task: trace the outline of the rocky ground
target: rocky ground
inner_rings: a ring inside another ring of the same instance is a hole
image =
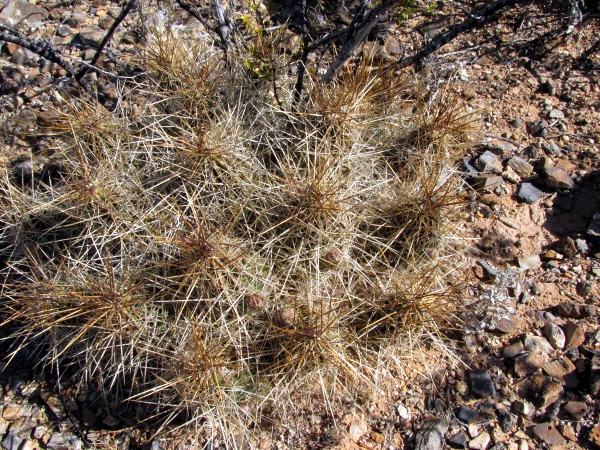
[[[477,146],[465,151],[460,170],[474,190],[464,214],[468,218],[463,248],[472,263],[465,273],[465,301],[468,305],[461,328],[455,332],[456,355],[444,358],[397,392],[397,396],[371,408],[370,415],[347,415],[330,433],[318,417],[310,423],[315,431],[309,448],[408,448],[435,450],[449,447],[479,449],[600,448],[600,327],[598,279],[600,275],[600,160],[599,11],[592,11],[570,35],[561,34],[568,20],[568,4],[557,1],[524,3],[497,22],[458,38],[427,61],[426,69],[438,77],[455,79],[461,87],[464,101],[481,114],[483,129]],[[82,448],[87,446],[133,448],[143,445],[154,450],[169,447],[167,440],[149,439],[150,434],[122,412],[111,397],[96,386],[81,394],[25,362],[31,356],[22,351],[2,364],[0,376],[3,388],[0,421],[1,447],[8,450]],[[65,71],[14,44],[4,44],[0,61],[0,103],[5,141],[1,156],[15,174],[41,170],[30,157],[44,147],[44,140],[27,134],[29,106],[43,111],[60,102],[51,89],[65,75]],[[118,3],[96,0],[70,6],[63,3],[18,1],[7,3],[0,13],[0,23],[21,23],[32,37],[51,37],[56,47],[77,59],[89,60],[120,10]],[[464,15],[454,2],[439,2],[432,15],[381,24],[380,37],[370,43],[384,61],[409,55]],[[133,52],[137,33],[127,23],[117,34],[114,55]],[[109,104],[116,98],[116,85],[105,80],[100,86],[100,100]],[[264,442],[261,448],[292,448],[282,439]],[[279,12],[293,23],[295,11],[291,6]],[[183,15],[182,24],[191,28],[198,24]],[[102,61],[106,70],[115,69],[114,62]]]

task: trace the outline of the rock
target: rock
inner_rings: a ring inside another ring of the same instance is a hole
[[[553,142],[543,145],[543,147],[547,154],[557,156],[562,156],[562,150],[560,146]]]
[[[486,151],[476,159],[474,164],[476,168],[483,172],[490,173],[494,173],[498,174],[502,172],[502,163],[495,154],[490,151]]]
[[[469,442],[469,449],[480,450],[486,450],[491,440],[489,433],[485,431],[480,434],[480,435],[473,439]]]
[[[504,347],[503,350],[503,357],[506,358],[512,358],[524,352],[524,346],[521,340],[519,340],[512,344]]]
[[[523,122],[522,119],[521,119],[517,117],[518,118],[516,118],[510,122],[511,125],[516,128],[520,127]]]
[[[527,418],[532,418],[535,413],[535,407],[531,403],[519,400],[516,400],[512,405],[512,409],[517,413]]]
[[[42,22],[48,18],[49,13],[44,7],[25,1],[18,0],[5,2],[4,6],[0,15],[0,23],[10,26],[14,26],[21,23],[27,25],[31,25]]]
[[[98,23],[98,26],[104,30],[107,31],[110,29],[114,22],[113,18],[109,16],[104,16],[106,17],[101,18]]]
[[[576,420],[582,420],[586,413],[588,408],[586,404],[582,402],[568,401],[564,406],[564,410],[572,417]]]
[[[472,370],[469,374],[471,385],[471,389],[472,393],[480,397],[484,397],[493,396],[495,392],[494,386],[488,371],[486,370]]]
[[[561,424],[558,428],[559,432],[567,439],[573,442],[577,442],[578,438],[577,434],[574,430],[571,425],[567,424]]]
[[[468,407],[464,405],[461,405],[457,415],[458,419],[468,424],[472,423],[474,420],[478,415],[478,411]]]
[[[583,328],[579,325],[574,322],[568,321],[564,327],[565,336],[566,340],[564,350],[567,351],[578,347],[585,342],[585,337]]]
[[[474,167],[470,164],[470,158],[466,157],[463,157],[462,162],[463,160],[463,165],[469,174],[474,175],[480,174],[479,173],[479,171]]]
[[[554,349],[561,350],[564,348],[565,342],[565,337],[564,333],[560,327],[553,323],[547,323],[543,329],[543,333],[546,338],[550,344]]]
[[[79,33],[79,37],[83,43],[83,44],[95,47],[98,47],[104,38],[106,32],[98,26],[90,25],[85,25]]]
[[[485,144],[488,149],[495,154],[502,156],[500,157],[505,157],[514,154],[517,149],[517,147],[511,143],[501,140],[493,140]]]
[[[81,440],[74,436],[68,436],[58,432],[53,433],[46,447],[49,450],[81,450],[82,446]]]
[[[498,420],[501,428],[504,433],[508,433],[512,432],[517,424],[517,419],[518,419],[516,415],[512,414],[504,408],[499,408],[497,412]]]
[[[515,371],[518,375],[523,376],[530,374],[534,372],[540,368],[548,361],[548,357],[546,354],[530,353],[525,353],[515,358]]]
[[[555,427],[548,423],[544,423],[538,425],[533,428],[533,432],[536,437],[544,442],[550,446],[557,446],[566,444],[565,440]]]
[[[596,237],[600,237],[600,214],[595,214],[593,219],[591,223],[589,225],[587,231],[587,233],[591,235]]]
[[[521,181],[521,177],[511,168],[509,166],[506,170],[501,173],[501,176],[506,180],[514,184],[519,184]]]
[[[577,248],[580,253],[585,254],[589,251],[589,247],[584,239],[579,238],[575,240],[575,243]]]
[[[545,259],[558,261],[564,259],[563,255],[553,250],[547,250],[540,256]]]
[[[511,333],[516,330],[516,326],[515,326],[514,322],[510,316],[503,316],[498,318],[494,318],[491,322],[489,327],[486,328],[491,332],[502,333],[504,334]]]
[[[485,274],[488,279],[495,280],[497,276],[497,272],[495,268],[488,262],[482,259],[477,261],[477,262],[483,269]]]
[[[582,297],[587,297],[591,294],[593,290],[593,286],[594,286],[592,281],[583,281],[578,284],[577,293]],[[587,308],[588,310],[593,307],[594,313],[596,309],[595,306],[589,305],[583,305],[589,308]]]
[[[591,365],[589,383],[589,391],[591,395],[596,396],[600,394],[600,356],[596,356],[592,357],[591,361]]]
[[[551,109],[548,116],[551,119],[563,119],[565,118],[565,114],[560,110],[555,109]]]
[[[547,340],[546,338],[537,336],[530,335],[526,335],[524,342],[524,347],[527,352],[534,352],[543,353],[547,354],[552,352],[553,348]]]
[[[528,204],[532,204],[536,202],[542,198],[543,192],[536,187],[530,183],[522,183],[517,193],[517,197],[521,200]]]
[[[39,406],[26,403],[22,404],[10,403],[5,406],[2,415],[3,419],[10,421],[15,421],[22,418],[28,418],[39,414]]]
[[[104,418],[103,423],[106,425],[110,427],[114,427],[118,425],[120,422],[120,421],[111,415],[108,415]]]
[[[468,385],[464,381],[460,380],[456,382],[455,388],[456,392],[463,396],[464,396],[468,395],[469,391],[469,389]]]
[[[411,413],[409,409],[405,406],[403,404],[399,404],[397,407],[397,411],[401,421],[409,421],[411,418]]]
[[[600,447],[600,424],[597,424],[592,430],[589,436],[589,440],[595,445],[599,447]]]
[[[44,426],[37,426],[34,430],[33,435],[32,435],[34,439],[39,440],[41,440],[45,434],[48,430],[48,428]]]
[[[67,18],[66,24],[73,29],[76,29],[86,21],[87,17],[87,15],[83,13],[79,12],[74,12],[68,20]]]
[[[595,316],[597,312],[596,306],[592,305],[581,304],[570,302],[561,302],[557,308],[557,313],[566,318],[573,318],[577,319],[591,317]]]
[[[56,416],[57,418],[62,419],[66,417],[66,414],[63,405],[62,401],[58,397],[53,395],[49,393],[42,393],[40,396]]]
[[[449,425],[447,421],[443,419],[437,419],[426,421],[417,433],[415,439],[415,450],[439,450],[443,448],[445,434],[446,434]]]
[[[544,365],[543,369],[546,374],[558,380],[560,384],[565,385],[570,388],[579,388],[579,379],[577,378],[575,365],[566,356],[552,361]]]
[[[534,169],[532,165],[522,158],[517,156],[513,156],[507,161],[507,166],[512,168],[514,171],[522,177],[530,176]]]
[[[565,159],[559,159],[554,166],[562,169],[565,171],[570,174],[579,167],[576,166],[576,165]]]
[[[3,439],[1,444],[3,449],[8,450],[18,450],[24,440],[24,437],[20,436],[19,431],[21,431],[16,428],[12,428],[8,433]]]
[[[455,448],[466,448],[467,446],[467,437],[464,431],[460,430],[460,431],[449,438],[447,439],[450,445]]]
[[[548,126],[549,125],[547,121],[543,119],[540,119],[536,121],[530,126],[530,134],[534,136],[542,136],[544,131]]]
[[[475,189],[484,190],[491,190],[502,185],[504,179],[500,176],[493,175],[487,174],[484,174],[473,177],[472,182]]]
[[[558,243],[558,247],[561,253],[568,258],[572,258],[577,252],[577,248],[573,239],[569,237],[566,237],[561,239]]]
[[[535,392],[534,402],[535,406],[539,409],[545,408],[550,405],[559,401],[561,398],[563,391],[562,386],[558,383],[550,380],[546,378],[542,386],[541,390]]]
[[[400,45],[398,41],[395,37],[390,34],[388,34],[385,40],[384,46],[387,53],[392,56],[397,56],[401,54],[401,49]]]
[[[529,270],[534,270],[540,267],[542,263],[539,255],[529,255],[527,256],[519,257],[518,260],[519,267],[524,270],[531,269]]]
[[[557,167],[552,167],[550,168],[544,169],[543,174],[545,178],[545,182],[548,187],[559,190],[563,190],[570,189],[574,186],[574,182],[565,170]]]

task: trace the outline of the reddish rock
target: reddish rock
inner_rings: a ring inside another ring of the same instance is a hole
[[[580,420],[584,417],[586,412],[588,408],[586,404],[581,402],[570,401],[565,404],[564,409],[576,420]]]
[[[536,393],[535,398],[535,403],[538,408],[544,408],[560,400],[562,396],[563,390],[562,386],[559,383],[551,381],[546,381],[541,390]]]
[[[585,339],[583,328],[575,322],[569,321],[564,327],[565,336],[566,340],[565,347],[565,351],[567,351],[578,347],[584,343]]]
[[[578,438],[577,434],[571,425],[567,424],[563,424],[558,427],[559,431],[563,436],[564,437],[570,441],[575,442],[577,442]]]
[[[595,445],[599,447],[600,447],[600,423],[593,428],[591,434],[590,432],[589,440]]]
[[[548,187],[559,190],[563,190],[570,189],[574,186],[574,182],[571,178],[566,171],[558,167],[552,167],[544,170],[545,182]]]
[[[547,445],[552,446],[565,445],[566,441],[556,428],[550,424],[546,423],[537,425],[533,428],[533,432],[536,437],[541,440],[545,442]]]
[[[563,357],[552,361],[544,365],[543,369],[546,374],[557,379],[559,383],[568,387],[573,388],[579,387],[579,380],[575,372],[576,368],[569,358]]]
[[[548,357],[546,354],[534,353],[525,353],[515,358],[515,371],[518,375],[523,376],[530,374],[534,372],[540,368],[548,362]]]

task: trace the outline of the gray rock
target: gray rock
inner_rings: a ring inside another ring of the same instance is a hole
[[[461,405],[457,415],[458,419],[468,424],[472,423],[478,415],[478,411],[474,409],[468,407],[464,405]]]
[[[570,302],[562,302],[558,305],[557,310],[558,314],[566,318],[574,318],[576,319],[592,317],[596,315],[597,311],[596,306],[592,305],[582,304]]]
[[[553,155],[556,156],[561,156],[563,152],[560,146],[555,143],[552,143],[554,142],[543,145],[543,147],[547,154]]]
[[[480,397],[486,397],[493,396],[495,392],[494,386],[488,371],[486,370],[474,370],[470,372],[469,376],[471,384],[471,389],[472,393]]]
[[[3,439],[1,444],[3,449],[8,450],[18,450],[24,440],[24,437],[20,436],[19,433],[20,430],[16,428],[12,428],[8,433]]]
[[[504,408],[499,408],[497,411],[497,415],[500,426],[503,432],[508,433],[512,432],[517,424],[518,417],[516,415],[512,414]]]
[[[483,431],[483,432],[469,442],[469,447],[470,449],[479,450],[486,450],[491,440],[491,438],[488,432],[487,431]]]
[[[68,36],[72,34],[72,28],[67,25],[60,25],[57,31],[58,36],[64,37]]]
[[[448,422],[443,419],[436,419],[434,420],[430,420],[424,423],[420,430],[417,432],[415,440],[415,450],[442,450],[444,443],[444,438],[449,426]]]
[[[53,433],[46,447],[49,450],[81,450],[82,446],[82,443],[80,439],[74,436],[69,436],[57,432]]]
[[[543,333],[546,338],[550,344],[554,349],[561,350],[564,348],[565,342],[565,337],[564,333],[560,327],[553,323],[547,323],[543,329]]]
[[[498,174],[502,172],[502,163],[495,154],[490,151],[486,151],[476,159],[474,164],[476,168],[483,172],[490,173],[494,173]]]
[[[521,119],[517,117],[518,118],[516,118],[510,122],[511,125],[517,128],[520,127],[523,122],[522,119]]]
[[[0,23],[7,25],[12,26],[22,23],[26,25],[30,25],[36,22],[41,22],[48,18],[49,13],[46,9],[33,3],[19,0],[17,1],[9,1],[5,3],[5,5],[0,14]]]
[[[545,168],[543,172],[545,179],[546,186],[559,190],[571,189],[574,185],[574,182],[565,170],[557,167]]]
[[[85,25],[79,33],[79,37],[84,44],[91,46],[98,47],[106,35],[106,31],[102,30],[100,27],[92,25]]]
[[[522,183],[517,194],[518,198],[528,204],[532,204],[536,202],[542,198],[543,192],[530,183]]]
[[[592,356],[591,365],[590,375],[589,382],[589,393],[594,396],[600,395],[600,356]]]
[[[503,140],[492,140],[484,145],[495,154],[499,155],[502,157],[506,157],[512,155],[516,152],[517,148],[513,143],[507,142]]]
[[[71,27],[71,28],[76,29],[86,21],[87,17],[87,15],[83,13],[79,12],[74,12],[71,16],[67,21],[66,24]]]
[[[588,225],[587,233],[591,235],[596,237],[600,237],[600,214],[594,214],[593,219],[589,226]]]
[[[572,321],[568,321],[564,327],[565,336],[566,340],[564,350],[567,351],[577,348],[585,342],[585,336],[584,331],[582,326]]]
[[[472,166],[470,162],[470,158],[466,157],[463,157],[463,164],[468,173],[472,175],[476,175],[480,173],[479,172],[476,168]]]
[[[585,415],[588,409],[587,403],[572,401],[568,401],[564,406],[564,410],[572,417],[576,420],[582,420]]]
[[[531,175],[534,169],[533,165],[532,165],[522,158],[517,156],[514,156],[508,160],[507,165],[510,167],[521,176],[524,177]]]
[[[491,190],[502,185],[503,181],[503,177],[489,174],[483,174],[473,177],[472,181],[474,188],[481,190]]]
[[[506,358],[511,358],[515,357],[524,352],[524,346],[521,340],[519,340],[514,343],[503,348],[503,357]]]
[[[483,269],[485,273],[485,274],[489,279],[494,280],[496,279],[498,274],[496,269],[488,262],[482,259],[477,261],[477,262]]]
[[[526,256],[520,257],[518,259],[519,267],[524,270],[530,269],[535,270],[541,266],[541,260],[539,255],[530,255]],[[533,293],[538,295],[535,292]]]
[[[563,111],[556,109],[552,109],[549,113],[548,117],[551,119],[564,119],[565,117],[565,115]]]
[[[449,438],[447,439],[451,446],[458,448],[466,448],[467,446],[467,437],[464,431],[460,430],[460,431]]]
[[[594,285],[592,281],[583,281],[578,284],[577,290],[578,294],[582,297],[587,297],[592,293]],[[583,305],[588,307],[589,310],[591,305]],[[595,307],[592,307],[595,313]]]
[[[534,352],[543,353],[547,354],[552,352],[553,348],[547,340],[546,338],[537,336],[530,335],[526,335],[524,342],[524,347],[526,351],[530,352]]]

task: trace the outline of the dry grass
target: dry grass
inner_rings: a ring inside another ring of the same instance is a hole
[[[119,106],[112,114],[93,101],[72,100],[46,126],[56,140],[57,175],[23,184],[4,171],[0,184],[2,254],[6,262],[2,307],[21,345],[36,345],[46,365],[75,367],[85,379],[97,379],[126,399],[158,405],[159,416],[211,438],[231,443],[251,440],[279,420],[290,420],[308,404],[332,413],[337,407],[386,389],[384,374],[411,350],[405,337],[431,336],[454,323],[461,299],[453,290],[455,259],[449,244],[459,231],[463,187],[454,170],[454,159],[474,129],[473,118],[450,88],[429,88],[413,75],[376,72],[366,61],[344,72],[334,84],[323,86],[311,79],[300,103],[294,106],[293,80],[280,69],[292,63],[277,52],[278,42],[259,35],[225,62],[220,51],[201,39],[179,34],[168,27],[154,30],[138,61],[148,70],[145,81],[127,87],[131,92],[144,95],[149,103],[144,114],[135,116]],[[259,77],[251,60],[258,60],[269,76]]]

